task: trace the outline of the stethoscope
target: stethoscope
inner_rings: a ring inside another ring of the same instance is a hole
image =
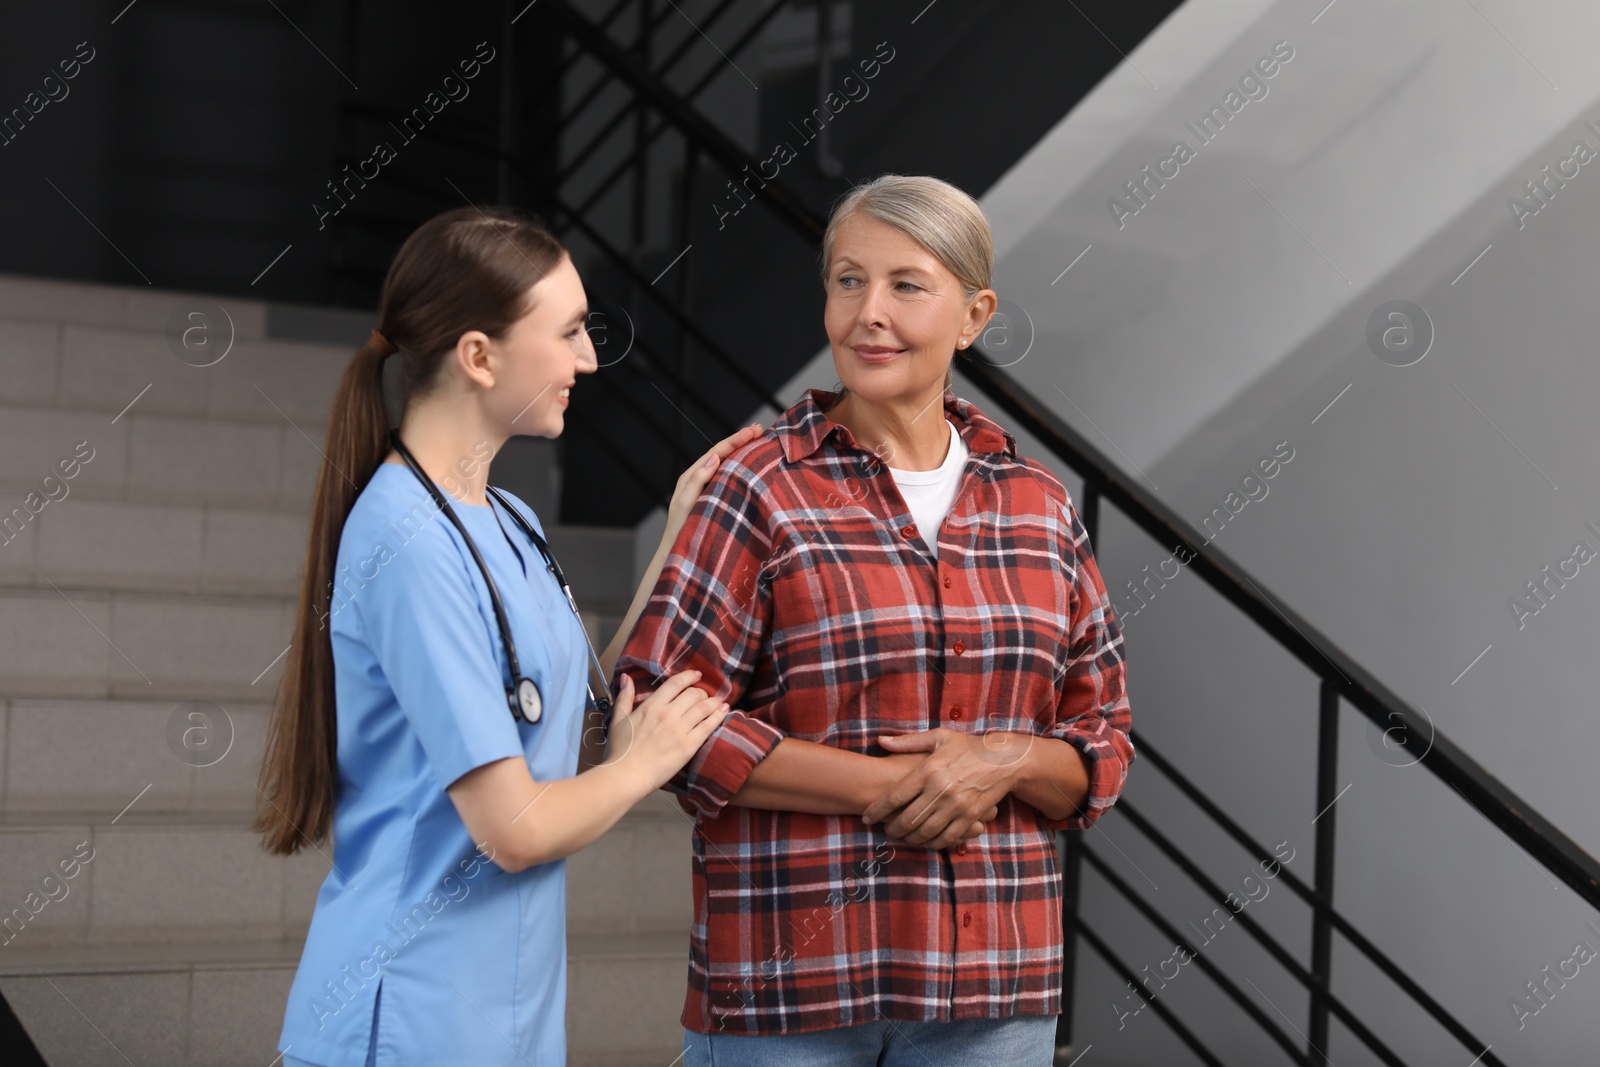
[[[398,430],[391,430],[390,437],[392,445],[457,530],[485,580],[508,661],[513,685],[506,690],[508,704],[513,718],[533,725],[542,719],[543,699],[537,683],[522,674],[507,615],[495,582],[466,527],[435,484],[427,475],[401,441]],[[608,730],[613,702],[603,689],[597,694],[594,684],[594,677],[604,678],[604,670],[582,623],[576,603],[568,584],[546,541],[497,488],[485,485],[488,495],[508,511],[537,548],[566,597],[583,632],[591,669],[587,682],[588,706],[600,712],[602,739]]]

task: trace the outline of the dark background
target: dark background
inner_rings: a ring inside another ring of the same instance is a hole
[[[681,463],[749,414],[824,344],[815,243],[762,200],[717,226],[732,169],[702,154],[688,163],[686,141],[675,129],[582,215],[588,231],[560,208],[586,200],[657,113],[570,38],[548,1],[528,7],[470,0],[455,4],[250,2],[123,1],[18,10],[0,41],[0,110],[16,106],[85,41],[95,57],[0,153],[0,271],[371,312],[393,250],[423,218],[466,202],[510,202],[540,213],[568,241],[592,299],[629,310],[641,352],[605,383],[615,402],[574,415],[576,437],[607,436],[565,465],[562,520],[627,526],[663,500]],[[727,53],[771,5],[759,2],[672,4],[621,4],[607,36],[678,95],[709,75],[692,108],[756,162],[786,139],[799,153],[774,181],[816,218],[851,184],[888,171],[938,175],[979,196],[1176,5],[1148,0],[1077,7],[1052,1],[831,4],[832,49],[821,49],[816,3],[787,3],[742,52]],[[827,139],[803,145],[793,128],[882,41],[895,51],[860,99],[829,123]],[[462,101],[448,103],[416,141],[404,143],[390,122],[417,105],[485,41],[496,51]],[[382,141],[398,155],[320,230],[316,203],[329,201],[327,186]],[[648,294],[645,287],[691,243],[695,249]],[[701,333],[691,336],[657,298],[663,294]],[[708,338],[745,373],[745,383],[706,348]],[[574,5],[596,23],[612,3]],[[615,114],[626,118],[579,156]],[[345,326],[336,339],[354,341],[362,332]]]

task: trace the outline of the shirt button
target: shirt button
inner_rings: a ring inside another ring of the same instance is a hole
[[[970,927],[971,923],[971,917],[970,912],[963,913],[962,927]]]
[[[964,653],[966,647],[964,642],[957,640],[953,646],[953,651],[956,655],[960,655]]]
[[[907,524],[901,528],[902,537],[908,540],[917,537],[917,530],[915,524]]]
[[[947,575],[943,579],[943,585],[945,589],[951,588],[952,584],[951,578]]]
[[[964,841],[957,849],[958,854],[965,855],[967,851],[968,846]]]
[[[955,706],[950,709],[948,715],[951,720],[961,720],[964,710],[961,706]]]

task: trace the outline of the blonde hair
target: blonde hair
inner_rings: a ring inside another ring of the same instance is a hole
[[[965,300],[969,300],[981,290],[991,288],[995,246],[989,224],[976,200],[954,185],[932,176],[887,174],[850,189],[835,203],[822,239],[820,273],[826,286],[835,241],[841,224],[857,213],[895,228],[928,250],[960,282]],[[951,372],[947,370],[945,388],[950,389]]]

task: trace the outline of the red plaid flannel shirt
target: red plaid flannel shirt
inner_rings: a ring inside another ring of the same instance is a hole
[[[1118,798],[1133,757],[1121,635],[1083,527],[1060,481],[1037,462],[1017,457],[1012,437],[965,400],[946,395],[943,408],[970,450],[958,498],[938,531],[918,531],[888,469],[824,412],[837,397],[813,389],[761,437],[723,463],[680,532],[642,617],[617,663],[643,692],[684,668],[704,671],[701,686],[736,707],[669,787],[696,820],[692,859],[694,912],[684,1025],[699,1032],[786,1033],[892,1020],[941,1021],[1059,1013],[1062,939],[1055,830],[1087,827]],[[979,735],[1000,730],[1063,739],[1082,752],[1090,781],[1085,814],[1055,821],[1010,796],[1001,802],[997,819],[960,851],[898,846],[858,819],[728,806],[754,766],[786,736],[883,756],[878,736],[937,727]],[[937,536],[937,560],[924,542]]]

